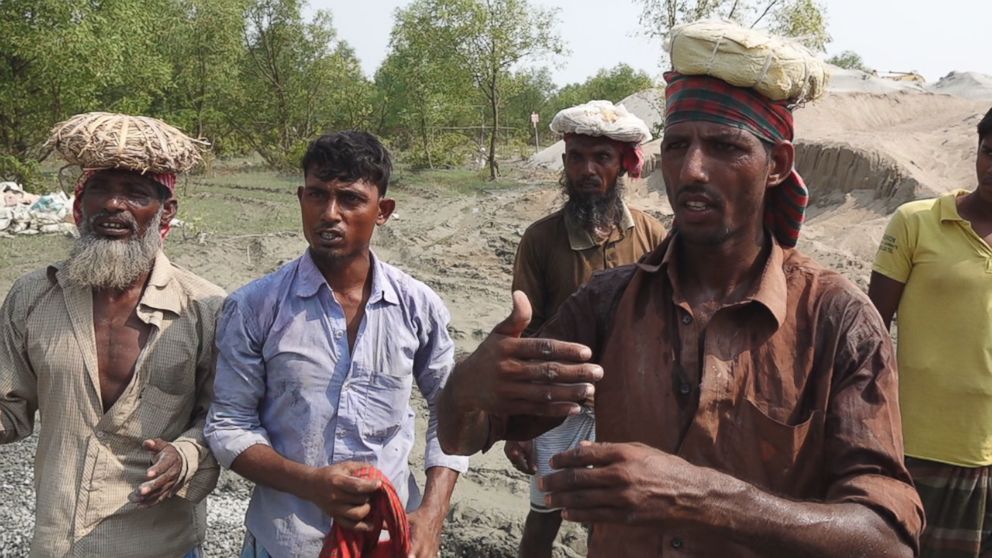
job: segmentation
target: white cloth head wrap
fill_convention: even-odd
[[[557,113],[550,123],[550,129],[557,134],[575,134],[598,137],[606,137],[618,141],[638,145],[649,141],[653,138],[646,124],[622,105],[614,105],[611,101],[595,100],[587,103],[565,109]]]

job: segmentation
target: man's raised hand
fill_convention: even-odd
[[[531,415],[551,417],[563,417],[579,413],[582,403],[594,395],[594,383],[604,375],[600,366],[588,362],[593,352],[584,345],[549,339],[520,337],[531,320],[531,306],[525,294],[517,290],[513,294],[513,310],[507,318],[497,325],[476,351],[457,367],[457,389],[454,394],[459,408],[466,410],[481,410],[498,416]]]

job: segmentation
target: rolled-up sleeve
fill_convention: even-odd
[[[924,510],[904,463],[895,358],[890,339],[878,316],[865,300],[854,304],[845,312],[846,334],[840,343],[835,361],[835,378],[827,420],[827,472],[829,485],[826,501],[859,503],[878,513],[918,552],[918,540],[924,526]]]
[[[453,367],[454,345],[447,330],[450,319],[448,313],[440,299],[431,297],[424,311],[424,321],[420,329],[420,347],[414,357],[414,375],[419,389],[427,402],[429,410],[428,426],[426,435],[425,468],[444,467],[463,473],[468,470],[469,458],[461,456],[452,456],[443,452],[437,437],[438,422],[437,401]]]
[[[204,432],[208,444],[221,465],[228,469],[239,455],[253,445],[261,444],[271,446],[267,432],[260,423],[259,405],[265,393],[265,365],[262,353],[262,337],[258,334],[253,313],[243,311],[240,301],[232,297],[225,302],[217,328],[216,346],[217,358],[214,385],[214,400],[210,408]]]
[[[218,314],[221,307],[222,297],[218,296],[212,298],[207,302],[201,322],[201,345],[196,368],[196,402],[191,416],[189,428],[172,442],[183,460],[183,472],[181,478],[181,488],[177,492],[178,496],[193,502],[198,502],[205,498],[215,487],[219,476],[219,468],[214,456],[207,446],[203,431],[208,410],[213,397],[213,388],[215,369],[215,337]]]

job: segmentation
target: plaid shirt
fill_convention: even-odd
[[[40,411],[40,433],[35,465],[36,517],[31,556],[50,558],[64,556],[182,556],[204,540],[206,523],[204,498],[214,488],[219,471],[202,438],[202,428],[211,396],[214,327],[224,294],[221,289],[171,264],[160,251],[136,313],[152,329],[129,386],[106,414],[102,409],[92,315],[92,291],[67,284],[58,264],[22,277],[13,285],[0,311],[0,443],[10,443],[31,435],[36,411]],[[127,498],[143,480],[152,456],[140,444],[151,437],[172,441],[184,460],[179,495],[142,511]]]

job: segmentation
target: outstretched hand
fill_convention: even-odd
[[[455,393],[455,401],[463,410],[479,410],[502,416],[527,415],[562,417],[578,414],[582,404],[594,395],[594,383],[604,375],[600,366],[588,362],[592,356],[592,350],[583,345],[550,339],[520,337],[530,321],[532,313],[529,301],[523,292],[516,290],[513,294],[513,309],[509,316],[495,327],[474,353],[458,365],[455,374],[458,387]]]

